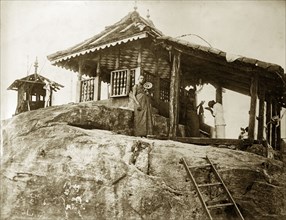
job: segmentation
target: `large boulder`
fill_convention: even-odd
[[[206,155],[216,164],[217,168],[246,219],[286,219],[286,174],[281,162],[267,159],[251,153],[234,150],[185,144],[172,141],[154,140],[125,135],[132,133],[129,129],[132,122],[132,113],[126,110],[81,104],[53,107],[21,114],[3,123],[3,156],[1,162],[1,219],[163,219],[207,219],[194,187],[187,176],[183,167],[179,162],[183,156],[190,165],[201,165],[206,163]],[[207,170],[194,170],[195,177],[201,182],[215,181],[213,175]],[[231,208],[212,212],[217,219],[235,219],[235,214]],[[208,202],[213,202],[222,197],[219,189],[205,189],[204,194],[209,196]],[[103,118],[96,114],[110,110],[111,118]]]

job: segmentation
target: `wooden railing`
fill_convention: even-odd
[[[170,94],[170,81],[166,79],[160,79],[160,94],[159,99],[164,102],[169,102]]]
[[[129,94],[130,88],[130,70],[126,69],[122,70],[111,71],[111,92],[110,97],[121,97],[126,96]]]
[[[81,80],[81,89],[80,102],[91,101],[93,100],[94,96],[94,80],[95,78],[94,77],[92,78]]]

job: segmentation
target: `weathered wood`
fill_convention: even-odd
[[[266,102],[266,126],[267,124],[266,129],[266,139],[269,144],[271,143],[271,122],[270,124],[271,118],[271,116],[272,112],[271,114],[272,109],[271,106],[272,102],[271,97],[267,97]]]
[[[243,142],[245,140],[235,139],[221,139],[211,138],[193,137],[177,137],[172,140],[174,140],[185,143],[197,144],[202,145],[231,145],[240,146]]]
[[[170,92],[169,112],[170,123],[169,132],[169,138],[171,138],[176,137],[178,124],[178,117],[179,111],[178,113],[179,100],[178,95],[179,97],[179,92],[180,72],[180,53],[175,52],[173,56],[172,68],[171,73]]]
[[[140,43],[139,50],[137,60],[137,67],[141,67],[142,57],[142,46]]]
[[[223,104],[223,101],[222,88],[221,86],[217,86],[216,89],[216,102]]]
[[[218,139],[214,138],[194,137],[173,137],[172,140],[184,143],[200,145],[212,145],[217,146],[222,145],[219,147],[224,148],[229,148],[229,146],[233,146],[240,147],[245,145],[246,146],[250,145],[254,143],[260,143],[256,140],[255,140],[243,139],[245,140],[239,139]],[[155,136],[151,136],[153,137],[147,137],[149,138],[163,140],[171,139],[167,137]],[[264,146],[265,145],[265,141],[263,141]]]
[[[81,83],[83,72],[83,61],[80,60],[78,63],[78,72],[77,77],[76,92],[76,103],[81,102]]]
[[[53,94],[53,90],[51,88],[50,93],[49,107],[50,106],[52,106],[52,100]]]
[[[277,150],[281,150],[281,124],[282,122],[280,121],[279,124],[276,129],[277,135],[277,140],[276,147],[277,145]],[[277,107],[277,114],[280,120],[281,115],[281,108],[278,104]]]
[[[271,134],[271,145],[276,151],[277,149],[277,130],[276,123],[273,123],[272,126],[271,131],[272,129]],[[275,116],[277,116],[277,102],[274,97],[272,100],[272,119]]]
[[[264,115],[265,99],[265,90],[262,88],[260,88],[259,106],[258,125],[258,132],[257,139],[261,141],[263,140],[264,136]]]
[[[256,108],[258,88],[258,76],[255,74],[252,79],[251,82],[250,92],[251,98],[250,104],[249,119],[249,130],[248,134],[250,139],[254,139],[255,128],[256,114]]]
[[[201,64],[203,65],[205,64],[204,68],[207,68],[207,66],[211,65],[220,70],[225,69],[227,72],[232,73],[242,73],[245,77],[245,73],[249,73],[253,72],[253,67],[252,67],[248,65],[241,65],[235,62],[227,63],[219,56],[206,56],[205,52],[199,51],[191,48],[185,49],[185,46],[181,46],[175,45],[173,44],[172,46],[174,50],[181,51],[182,54],[188,54],[191,60],[205,61]],[[260,71],[265,78],[271,79],[275,80],[275,76],[274,74],[270,74],[266,71],[262,70],[263,71]]]
[[[248,84],[241,82],[243,81],[238,82],[234,80],[230,79],[224,78],[219,77],[213,74],[204,73],[200,73],[200,78],[203,79],[204,82],[214,84],[219,84],[224,88],[228,89],[232,91],[235,91],[245,95],[250,95],[249,86]]]
[[[127,73],[126,91],[128,95],[131,90],[132,90],[131,85],[131,74],[129,70]]]
[[[120,48],[119,48],[116,55],[115,66],[115,70],[118,70],[120,66],[120,52],[121,54]]]
[[[97,61],[96,76],[94,80],[94,101],[96,101],[100,100],[101,96],[101,72],[100,61],[100,57],[98,63]]]
[[[233,67],[233,62],[232,65],[224,63],[218,63],[210,61],[207,61],[204,57],[196,56],[186,53],[189,55],[187,59],[182,64],[182,66],[190,65],[190,62],[194,66],[198,65],[202,67],[200,74],[205,74],[206,70],[207,71],[209,76],[209,73],[215,73],[216,77],[218,78],[223,77],[223,79],[228,79],[233,80],[235,81],[240,80],[241,83],[250,81],[251,75],[249,71],[251,71],[251,68],[246,69],[244,70],[237,68]],[[277,89],[282,90],[283,85],[281,83],[277,84],[277,83],[270,74],[266,75],[264,71],[260,71],[261,75],[263,75],[263,80],[267,82],[266,84],[265,82],[265,87],[272,91],[279,90]],[[245,94],[245,90],[243,88],[244,92]],[[222,87],[226,88],[225,86]],[[185,50],[184,53],[186,52]],[[219,78],[218,81],[220,80]],[[249,90],[249,85],[248,88]]]
[[[156,55],[155,71],[155,85],[153,85],[154,87],[154,96],[156,104],[158,104],[160,100],[160,82],[159,69],[159,65],[158,58]]]

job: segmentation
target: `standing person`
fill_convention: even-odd
[[[226,124],[225,124],[223,108],[222,104],[218,103],[213,100],[211,101],[209,101],[208,104],[209,107],[205,108],[211,111],[213,118],[214,116],[215,128],[215,137],[218,138],[225,138],[225,128]]]
[[[43,87],[46,91],[45,100],[45,106],[43,107],[48,107],[50,105],[51,91],[51,86],[49,82],[45,80],[45,86]]]
[[[135,136],[139,136],[144,137],[142,136],[152,135],[153,131],[152,115],[151,110],[151,106],[149,97],[148,90],[143,87],[145,80],[144,76],[140,75],[138,80],[140,80],[138,84],[134,85],[133,90],[133,98],[135,102],[134,113],[134,130]]]
[[[190,137],[198,137],[200,136],[199,125],[199,118],[197,114],[196,100],[195,90],[193,89],[191,89],[187,92],[189,92],[188,102],[186,106],[187,107],[186,116],[186,135]]]

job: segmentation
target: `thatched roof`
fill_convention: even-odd
[[[53,81],[45,77],[35,73],[36,74],[32,74],[20,79],[15,80],[7,89],[10,90],[15,90],[17,91],[20,86],[26,83],[35,84],[42,84],[43,86],[47,83],[44,82],[48,82],[51,86],[51,88],[55,91],[59,90],[59,89],[64,87],[64,86]]]
[[[147,20],[140,16],[138,12],[134,11],[123,18],[118,22],[110,26],[106,27],[104,31],[72,47],[65,50],[59,51],[55,53],[48,56],[48,58],[53,64],[79,56],[93,52],[97,50],[108,48],[113,46],[148,37],[149,35],[157,37],[162,36],[162,32],[158,30],[150,20]]]

